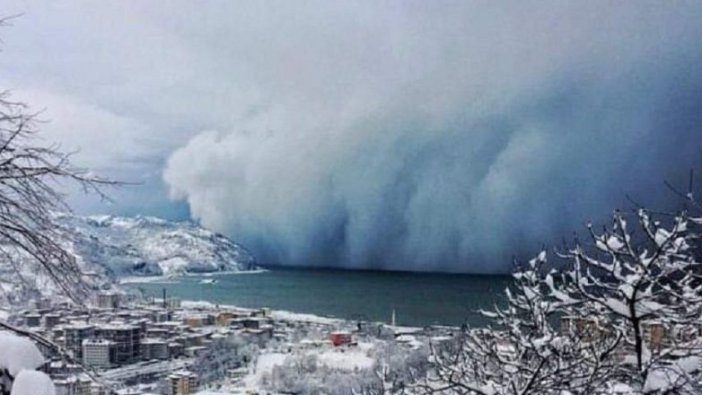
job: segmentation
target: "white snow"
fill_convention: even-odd
[[[341,372],[352,372],[374,368],[375,360],[372,356],[374,349],[374,343],[360,343],[356,346],[335,348],[330,345],[321,347],[299,349],[292,352],[265,351],[258,355],[253,367],[237,386],[240,389],[244,388],[249,390],[261,388],[274,372],[276,367],[288,366],[295,361],[305,360],[307,358],[313,358],[321,366]]]
[[[265,353],[261,354],[257,360],[255,370],[257,372],[270,372],[276,366],[280,365],[284,362],[287,357],[287,354],[277,353]]]
[[[373,368],[374,360],[367,355],[368,354],[361,349],[357,348],[352,348],[348,349],[342,349],[340,350],[334,349],[323,352],[318,355],[319,361],[323,364],[330,368],[352,371],[359,369],[368,369]]]
[[[191,222],[173,222],[151,217],[123,217],[101,216],[83,217],[66,214],[57,214],[57,221],[75,237],[72,247],[85,262],[100,265],[119,276],[128,275],[170,275],[188,272],[207,272],[248,270],[254,268],[254,259],[246,250],[223,236],[200,227]]]
[[[630,314],[629,308],[620,300],[613,298],[604,298],[604,304],[611,310],[615,313],[619,315],[627,318]]]
[[[656,231],[655,236],[655,240],[659,247],[664,245],[667,242],[671,235],[672,234],[665,229],[661,228],[660,228]]]
[[[55,395],[55,388],[53,383],[49,376],[41,372],[30,370],[22,370],[16,377],[12,388],[11,395]]]
[[[253,371],[242,380],[242,383],[247,387],[255,387],[259,386],[262,380],[265,375],[270,375],[275,367],[283,364],[289,355],[290,354],[276,353],[261,353],[257,359]]]
[[[344,321],[343,320],[332,318],[323,317],[310,314],[298,313],[291,312],[282,310],[276,310],[271,313],[273,318],[279,320],[296,321],[300,321],[320,324],[331,325],[338,324]]]
[[[11,376],[16,377],[19,372],[24,369],[31,370],[35,369],[44,363],[44,357],[33,342],[26,338],[20,337],[8,332],[0,332],[0,367],[7,369]]]
[[[171,276],[180,273],[186,272],[190,264],[189,260],[185,258],[180,256],[173,257],[167,258],[158,262],[158,266],[159,266],[164,276]]]

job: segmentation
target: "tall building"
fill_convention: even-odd
[[[143,360],[149,360],[156,359],[165,360],[169,358],[169,347],[168,342],[162,339],[147,338],[142,340],[141,345],[142,349],[141,356]]]
[[[131,363],[140,360],[141,346],[141,339],[142,331],[141,327],[135,325],[121,324],[111,324],[97,327],[95,333],[98,338],[104,339],[113,342],[114,357],[113,362],[119,365]]]
[[[170,390],[169,395],[188,395],[193,394],[197,392],[197,377],[194,373],[187,371],[179,371],[168,376],[168,389]]]
[[[96,297],[97,305],[100,308],[111,309],[115,309],[119,307],[120,299],[120,294],[113,292],[108,292],[104,292],[98,293]]]
[[[95,335],[95,328],[93,325],[81,323],[73,323],[63,327],[65,342],[65,348],[70,351],[76,360],[82,360],[82,345],[84,340],[93,338]]]
[[[44,318],[44,327],[47,329],[51,329],[55,326],[59,324],[61,316],[59,314],[51,313],[49,314],[44,315],[43,320]]]
[[[114,345],[111,341],[103,339],[85,339],[82,344],[82,360],[84,366],[96,368],[107,368],[111,366],[112,357],[112,353]]]

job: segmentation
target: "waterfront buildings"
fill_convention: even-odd
[[[241,369],[236,376],[246,372],[244,368],[252,362],[249,346],[265,348],[274,343],[281,353],[299,352],[313,341],[317,350],[333,349],[330,332],[338,345],[352,344],[351,332],[334,332],[352,329],[353,325],[340,326],[336,323],[298,321],[294,318],[275,317],[260,310],[225,307],[190,305],[176,309],[166,308],[160,300],[151,303],[121,301],[118,309],[105,308],[97,305],[97,298],[91,307],[57,304],[48,309],[19,310],[9,318],[10,322],[39,334],[67,351],[75,360],[65,359],[53,347],[41,350],[49,362],[41,369],[54,380],[58,395],[156,394],[162,395],[169,394],[182,395],[195,393],[199,387],[227,379],[229,371]],[[28,327],[37,324],[37,316],[43,325]],[[28,323],[26,316],[33,317]]]

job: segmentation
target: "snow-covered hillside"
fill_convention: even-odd
[[[191,222],[173,222],[151,217],[127,217],[97,216],[83,217],[67,214],[57,214],[57,221],[73,235],[70,247],[82,262],[85,268],[105,271],[108,275],[117,277],[155,275],[175,275],[185,273],[196,273],[252,270],[255,266],[255,261],[252,255],[242,247],[224,236],[202,228]]]
[[[84,274],[83,278],[90,287],[109,288],[122,278],[138,276],[170,276],[188,273],[206,273],[222,271],[242,271],[255,269],[255,259],[245,249],[224,236],[202,228],[191,222],[173,222],[151,217],[136,217],[130,218],[106,216],[81,217],[69,214],[55,214],[55,220],[63,229],[61,242],[66,250],[72,252]],[[17,305],[44,297],[58,297],[61,293],[56,285],[36,261],[21,251],[9,247],[3,249],[0,259],[0,305]]]

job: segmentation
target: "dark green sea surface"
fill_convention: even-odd
[[[476,310],[490,308],[504,299],[504,290],[510,280],[508,276],[418,273],[316,269],[297,269],[275,268],[265,272],[242,274],[236,273],[211,276],[189,276],[162,282],[131,284],[130,286],[142,289],[147,295],[160,297],[164,287],[170,296],[177,296],[184,300],[203,300],[219,304],[227,304],[253,308],[268,307],[273,309],[355,320],[364,320],[390,322],[393,310],[395,310],[397,324],[412,326],[445,325],[460,325],[467,323],[472,326],[483,326],[487,322]]]

